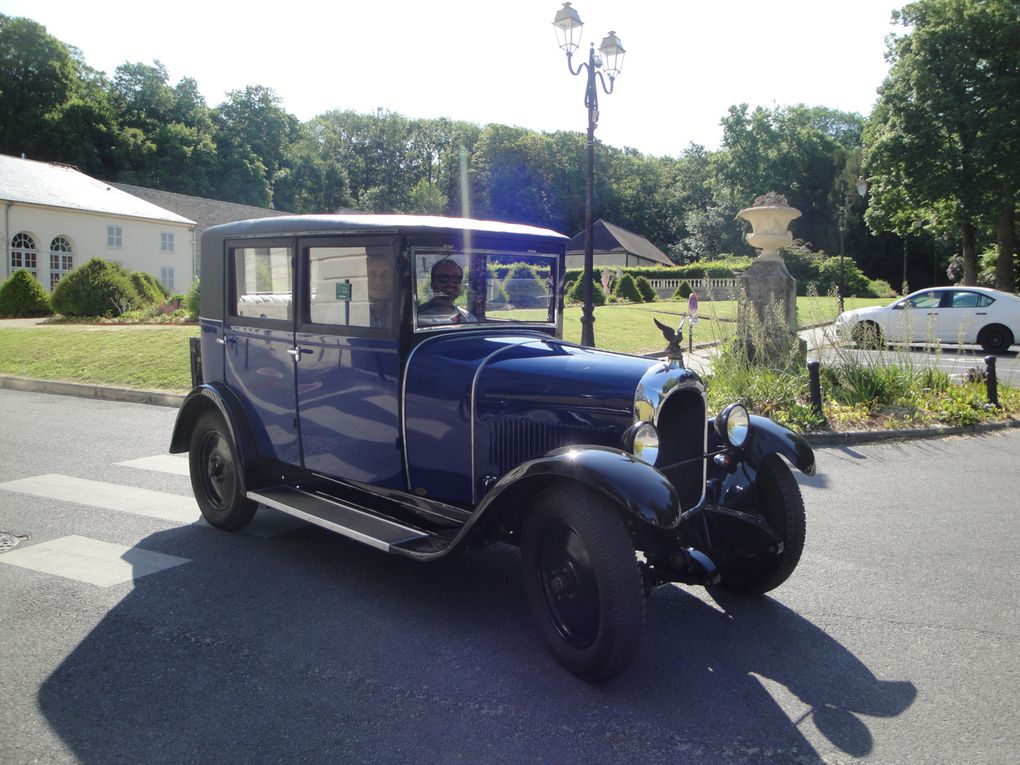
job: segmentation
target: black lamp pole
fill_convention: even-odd
[[[553,23],[560,37],[560,45],[566,52],[568,68],[572,75],[586,74],[585,105],[588,112],[586,159],[585,232],[584,265],[582,279],[582,318],[581,345],[594,348],[593,271],[593,198],[594,174],[594,134],[599,120],[598,101],[598,86],[608,95],[613,92],[615,78],[619,74],[625,52],[614,32],[610,32],[603,40],[597,54],[593,42],[590,47],[588,61],[580,63],[575,70],[571,57],[578,45],[582,23],[576,12],[568,1],[557,14]],[[609,83],[608,88],[600,70],[605,63]]]

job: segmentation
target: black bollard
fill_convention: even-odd
[[[820,387],[820,380],[819,373],[820,363],[816,360],[812,360],[807,363],[807,367],[809,372],[809,380],[811,401],[813,411],[820,419],[825,420],[822,404],[822,399]]]
[[[985,357],[986,369],[986,393],[989,404],[997,408],[1001,408],[998,398],[996,368],[996,356],[990,355]]]

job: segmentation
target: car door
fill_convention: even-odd
[[[946,290],[939,311],[937,326],[937,334],[940,340],[947,343],[960,343],[971,344],[977,342],[977,332],[987,323],[988,307],[993,299],[975,291],[963,289]]]
[[[894,332],[887,332],[887,337],[894,341],[904,341],[920,343],[929,341],[935,338],[941,293],[936,291],[928,291],[910,296],[900,303],[905,307],[896,310],[893,319],[896,323]]]
[[[400,489],[405,488],[399,426],[399,355],[398,334],[402,301],[398,277],[398,241],[396,236],[367,236],[363,235],[304,240],[300,244],[299,269],[301,308],[296,335],[297,407],[304,467],[317,473],[355,482]]]
[[[226,306],[223,336],[225,381],[234,391],[247,412],[261,455],[290,464],[300,464],[300,445],[296,430],[295,401],[293,282],[295,242],[290,239],[227,241],[226,276]]]

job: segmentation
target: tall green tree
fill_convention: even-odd
[[[272,89],[262,86],[250,86],[227,93],[227,100],[214,109],[213,118],[216,147],[221,165],[216,191],[218,197],[225,200],[267,207],[271,205],[274,184],[285,160],[286,149],[298,136],[299,120],[282,108],[280,98]]]
[[[965,284],[977,284],[977,251],[982,229],[999,230],[999,265],[996,282],[999,289],[1013,288],[1014,217],[1020,186],[1020,131],[1016,118],[1020,95],[1020,6],[1013,0],[918,0],[893,15],[908,32],[890,37],[888,56],[891,67],[865,134],[865,161],[872,183],[872,198],[866,218],[874,231],[894,231],[904,236],[917,221],[934,230],[958,228],[962,242]]]
[[[80,53],[47,33],[45,27],[27,18],[10,17],[0,14],[0,141],[0,152],[13,155],[25,154],[39,159],[56,160],[49,144],[48,123],[78,92],[81,66]]]

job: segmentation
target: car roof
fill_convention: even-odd
[[[551,230],[520,224],[464,218],[414,215],[364,214],[330,215],[299,215],[252,219],[225,224],[208,229],[206,233],[224,238],[235,237],[275,235],[284,236],[303,234],[325,235],[330,233],[351,232],[381,233],[387,231],[469,231],[481,233],[540,237],[566,240],[570,238]]]

